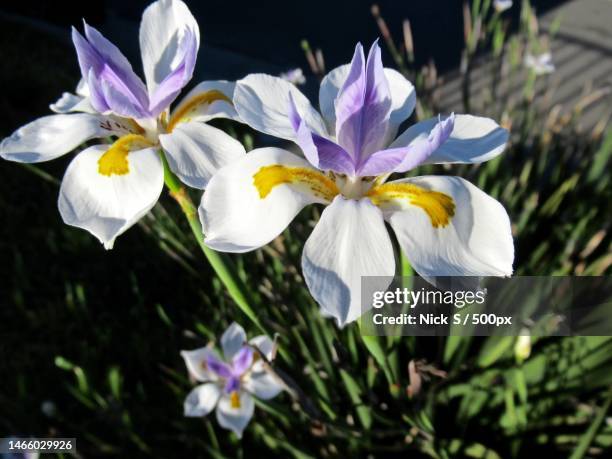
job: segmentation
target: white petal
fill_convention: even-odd
[[[264,335],[259,335],[249,340],[249,343],[260,351],[268,362],[272,362],[274,355],[274,343],[268,336]],[[256,372],[260,372],[265,371],[266,367],[262,359],[256,359],[253,364],[251,371]]]
[[[66,224],[86,229],[100,240],[108,250],[112,248],[115,238],[129,228],[155,205],[163,188],[163,167],[158,152],[152,148],[130,152],[128,156],[129,172],[124,175],[101,175],[98,170],[98,161],[108,148],[108,146],[97,145],[89,148],[77,155],[69,165],[61,184],[58,204],[61,215]]]
[[[499,155],[505,149],[508,138],[508,130],[501,128],[493,119],[468,115],[455,115],[454,128],[449,139],[430,156],[424,164],[443,163],[478,163],[487,161]],[[440,119],[436,117],[415,124],[402,133],[392,144],[390,148],[404,147],[415,141],[427,136]]]
[[[32,163],[52,160],[73,150],[88,140],[109,135],[112,133],[109,129],[102,127],[103,118],[89,114],[63,114],[46,116],[38,119],[20,128],[9,137],[5,138],[0,145],[0,157],[12,161]]]
[[[191,417],[203,417],[210,413],[215,407],[221,395],[221,390],[214,382],[197,386],[187,396],[184,403],[184,416]]]
[[[269,135],[290,140],[295,140],[296,136],[288,115],[290,101],[289,96],[291,92],[298,112],[312,130],[321,135],[326,135],[327,130],[324,122],[320,115],[311,105],[307,98],[292,84],[278,77],[262,74],[252,74],[237,82],[234,97],[234,104],[237,111],[243,121],[253,128]]]
[[[232,358],[241,348],[247,341],[246,334],[242,326],[241,326],[234,321],[226,330],[223,334],[220,340],[225,360],[229,362]]]
[[[263,199],[254,184],[254,175],[263,167],[277,164],[314,170],[306,160],[280,148],[263,148],[254,150],[245,155],[244,159],[234,162],[218,171],[209,182],[200,204],[199,213],[208,246],[216,250],[228,252],[247,252],[267,244],[279,235],[288,225],[302,208],[308,204],[323,201],[312,194],[305,192],[287,184],[279,184]]]
[[[186,29],[190,29],[196,37],[199,45],[199,28],[197,23],[185,3],[179,0],[158,0],[147,7],[143,14],[139,35],[143,66],[149,94],[152,94],[156,87],[171,73],[175,65],[174,61],[177,56],[179,43]]]
[[[229,395],[223,395],[219,400],[216,411],[217,420],[224,429],[232,430],[240,439],[244,430],[250,421],[254,413],[254,401],[251,395],[246,392],[240,392],[240,408],[232,408],[230,397]]]
[[[363,313],[361,301],[361,276],[393,276],[395,272],[395,262],[392,244],[386,229],[381,211],[367,199],[357,200],[348,200],[339,195],[323,212],[319,221],[305,245],[302,260],[302,267],[306,283],[313,297],[321,305],[323,315],[335,317],[340,327],[355,320]],[[381,289],[386,288],[393,279],[389,278],[381,278]]]
[[[336,117],[335,112],[335,100],[341,87],[342,87],[350,71],[350,64],[346,64],[335,68],[326,75],[321,82],[319,92],[319,106],[321,113],[326,121],[329,132],[333,134],[335,127],[335,121]]]
[[[256,397],[262,400],[268,400],[274,398],[282,391],[284,387],[277,377],[268,372],[261,372],[257,373],[251,373],[243,382],[244,389]]]
[[[217,170],[234,161],[241,159],[246,153],[242,144],[238,141],[219,129],[199,122],[180,123],[171,133],[159,136],[160,142],[167,154],[166,157],[171,170],[186,184],[195,188],[204,189],[212,176]]]
[[[258,349],[264,356],[269,362],[273,359],[274,347],[274,343],[268,336],[264,335],[259,335],[249,340],[249,343]]]
[[[508,276],[512,274],[514,250],[509,217],[501,204],[469,182],[459,177],[437,176],[425,176],[401,180],[392,183],[411,183],[423,188],[447,194],[454,200],[455,212],[448,225],[434,228],[429,217],[422,208],[407,204],[403,210],[385,211],[385,215],[395,232],[401,247],[415,270],[424,277],[448,276]]]
[[[392,109],[390,121],[392,132],[388,133],[390,138],[396,133],[398,126],[411,115],[416,105],[416,94],[413,85],[400,73],[393,69],[385,68],[384,71],[388,82],[392,100]],[[335,127],[335,110],[334,103],[340,89],[347,78],[350,68],[350,64],[346,64],[338,67],[327,74],[324,78],[321,83],[319,95],[319,103],[321,112],[326,121],[329,132],[333,134]]]
[[[78,83],[75,91],[77,95],[81,96],[82,97],[89,97],[90,93],[87,81],[85,78],[81,78]]]
[[[402,74],[395,70],[386,68],[385,75],[388,81],[392,99],[392,111],[390,117],[390,121],[392,132],[388,133],[390,140],[394,140],[399,125],[410,117],[413,112],[416,105],[416,93],[413,84],[405,78]]]
[[[173,109],[170,120],[178,114],[185,111],[187,106],[189,109],[188,114],[190,121],[200,121],[204,122],[216,118],[226,118],[240,121],[240,118],[233,105],[233,100],[235,88],[235,82],[220,80],[214,81],[204,81],[195,86]],[[226,97],[229,101],[219,98],[209,103],[205,99],[205,103],[200,102],[204,95],[212,93],[210,91],[217,91]]]
[[[207,369],[206,364],[208,356],[218,357],[215,351],[208,347],[205,347],[189,351],[184,350],[180,353],[184,360],[190,374],[193,378],[201,382],[210,381],[214,381],[218,379],[217,375]]]
[[[93,114],[98,112],[91,106],[89,98],[66,92],[65,91],[55,103],[50,105],[50,109],[55,112],[60,114],[74,112],[81,112]]]

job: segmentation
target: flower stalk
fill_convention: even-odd
[[[209,263],[227,290],[230,296],[247,317],[265,334],[265,329],[258,318],[252,307],[254,303],[248,288],[240,278],[234,265],[227,255],[215,251],[207,247],[204,243],[204,237],[198,217],[197,210],[185,187],[178,178],[170,169],[164,153],[160,152],[164,168],[164,182],[171,195],[179,205],[187,220],[197,242]]]

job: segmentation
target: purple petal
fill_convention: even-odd
[[[87,79],[89,88],[94,95],[91,102],[95,109],[101,112],[112,111],[119,115],[130,117],[140,118],[149,116],[148,107],[148,97],[145,86],[137,75],[133,71],[130,64],[120,51],[98,31],[84,23],[86,39],[73,27],[72,36],[83,77]]]
[[[352,157],[341,147],[332,141],[312,132],[308,127],[298,111],[292,96],[290,92],[289,97],[289,118],[297,136],[296,141],[303,151],[306,158],[313,166],[321,170],[332,170],[339,173],[353,174],[355,170],[355,164]]]
[[[339,92],[335,103],[336,121],[336,131],[338,142],[354,159],[358,163],[363,162],[369,155],[383,147],[388,126],[392,103],[388,83],[385,76],[382,64],[380,47],[376,41],[371,48],[366,62],[361,44],[357,44],[348,76]]]
[[[210,353],[207,357],[206,362],[208,369],[216,374],[222,378],[227,379],[232,376],[232,368],[227,363],[223,362]]]
[[[93,108],[100,113],[104,113],[111,110],[107,102],[103,93],[102,88],[98,83],[95,76],[93,68],[90,68],[86,78],[88,86],[89,92],[90,101]]]
[[[371,155],[361,166],[357,171],[357,175],[362,176],[377,176],[385,173],[398,172],[405,172],[414,168],[422,163],[450,137],[454,127],[454,113],[447,118],[439,121],[434,127],[427,138],[416,140],[406,147],[383,150],[377,152]]]
[[[77,58],[83,78],[88,79],[92,69],[100,70],[103,66],[104,62],[102,58],[99,54],[81,34],[72,26],[72,40],[77,54]]]
[[[129,97],[129,93],[121,90],[121,86],[115,85],[106,80],[103,79],[98,81],[100,87],[106,103],[112,112],[125,117],[134,118],[145,118],[149,117],[148,111],[139,105],[134,103],[133,99]]]
[[[230,393],[236,391],[238,391],[240,387],[240,379],[237,377],[231,376],[227,381],[224,389],[225,393],[229,394]]]
[[[240,376],[248,370],[252,364],[253,360],[253,349],[248,346],[243,346],[233,358],[232,361],[232,374],[235,376]]]
[[[153,116],[156,116],[168,107],[171,103],[178,95],[183,87],[191,80],[195,65],[198,48],[198,43],[196,35],[190,30],[186,29],[179,45],[176,61],[180,63],[174,69],[157,87],[152,95],[149,108]]]

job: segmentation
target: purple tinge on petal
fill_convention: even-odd
[[[100,112],[110,111],[122,116],[137,118],[142,118],[150,116],[148,109],[148,96],[146,88],[141,80],[133,71],[130,64],[120,51],[96,29],[85,24],[85,38],[74,27],[72,31],[72,38],[76,51],[82,75],[87,80],[89,89],[92,95],[91,100],[93,107]]]
[[[111,110],[107,102],[103,93],[102,88],[97,82],[96,77],[94,73],[93,67],[90,67],[86,78],[89,91],[89,96],[92,107],[96,110],[101,113],[105,113]]]
[[[430,132],[427,138],[418,139],[414,141],[406,147],[383,150],[377,152],[371,155],[361,166],[357,172],[357,176],[375,176],[386,173],[397,172],[405,172],[414,168],[421,164],[449,138],[454,128],[454,113],[447,118],[439,121]]]
[[[253,362],[253,349],[249,346],[243,346],[235,355],[232,360],[232,374],[238,377],[245,373],[251,366]]]
[[[389,87],[382,64],[380,48],[376,40],[372,45],[366,62],[361,44],[357,44],[348,76],[339,92],[335,102],[336,122],[336,135],[339,143],[353,158],[356,164],[362,164],[369,155],[381,149],[385,140],[385,134],[388,128],[392,104]]]
[[[229,379],[232,375],[232,370],[231,366],[224,362],[220,360],[211,354],[206,356],[206,362],[208,369],[217,375],[224,379]]]
[[[240,381],[239,377],[235,377],[233,376],[228,379],[227,378],[226,384],[224,388],[225,393],[228,394],[232,392],[237,391],[240,389]]]
[[[355,164],[351,156],[341,147],[332,141],[315,133],[312,132],[297,110],[293,97],[290,92],[289,97],[289,108],[288,115],[293,128],[296,134],[296,141],[303,151],[306,158],[313,166],[321,170],[331,170],[339,173],[352,174],[355,172]]]
[[[192,78],[196,60],[198,48],[198,40],[196,35],[191,29],[186,29],[182,38],[179,44],[177,55],[175,59],[176,65],[170,74],[167,75],[164,79],[157,87],[151,96],[149,109],[153,116],[156,116],[169,106],[173,100],[177,97],[181,90]]]

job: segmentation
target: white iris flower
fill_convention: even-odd
[[[182,89],[191,79],[199,46],[199,27],[186,5],[181,0],[159,0],[145,9],[140,26],[140,46],[146,84],[134,73],[130,64],[120,51],[98,31],[85,23],[83,36],[73,27],[73,41],[77,52],[82,78],[75,94],[66,93],[50,108],[58,114],[40,118],[20,128],[0,144],[0,157],[11,161],[34,163],[51,160],[70,152],[91,139],[115,137],[114,143],[91,146],[78,154],[69,165],[61,185],[58,206],[65,223],[88,230],[110,249],[118,235],[124,232],[155,205],[164,186],[163,166],[159,151],[163,149],[170,168],[186,185],[203,189],[216,169],[242,157],[245,153],[243,146],[230,136],[204,122],[217,117],[238,118],[231,102],[235,84],[224,81],[203,81],[170,111],[170,106]]]
[[[191,417],[203,417],[215,410],[218,423],[224,428],[232,431],[240,438],[254,413],[254,396],[265,401],[277,396],[283,389],[281,382],[266,367],[260,353],[269,362],[274,358],[274,344],[269,337],[262,335],[256,337],[247,342],[246,333],[240,325],[233,322],[221,337],[223,359],[210,347],[181,352],[191,377],[202,383],[192,390],[187,397],[184,404],[184,415]]]

